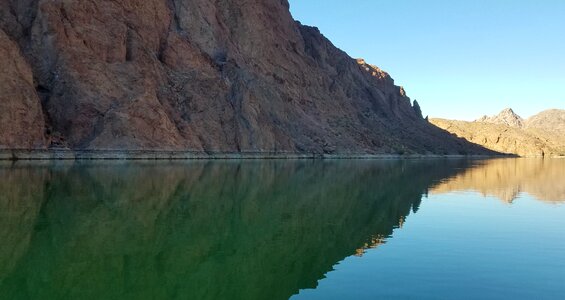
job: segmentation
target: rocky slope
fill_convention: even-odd
[[[477,120],[477,122],[497,124],[502,125],[506,125],[512,127],[516,127],[520,128],[524,126],[524,119],[515,113],[511,108],[507,108],[502,111],[496,116],[486,116],[486,115],[481,118]]]
[[[526,123],[526,127],[531,128],[535,128],[550,131],[555,134],[565,135],[565,110],[559,109],[551,109],[542,112],[529,118]]]
[[[233,0],[123,0],[115,1],[39,0],[5,0],[0,2],[0,62],[4,70],[0,82],[0,126],[0,148],[44,149],[48,148],[89,149],[142,149],[235,152],[260,151],[265,152],[370,153],[486,153],[481,149],[451,136],[424,121],[418,104],[413,106],[403,89],[397,86],[388,74],[362,61],[356,61],[332,45],[316,28],[301,25],[292,19],[287,0],[254,0],[242,2]]]
[[[432,119],[431,123],[473,143],[480,145],[495,151],[522,156],[565,156],[565,110],[548,110],[540,113],[528,119],[524,120],[510,109],[505,109],[499,115],[490,117],[483,117],[473,122],[439,119]]]
[[[42,110],[39,99],[35,91],[32,72],[31,68],[20,54],[17,46],[4,32],[0,30],[0,65],[3,69],[0,73],[0,146],[32,148],[41,147],[45,146],[45,140],[43,132],[44,122]]]

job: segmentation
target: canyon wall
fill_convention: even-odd
[[[397,86],[387,73],[361,60],[355,60],[337,48],[314,27],[304,26],[292,19],[287,0],[122,0],[118,1],[68,0],[5,0],[0,3],[0,50],[3,54],[0,61],[4,71],[0,85],[1,149],[142,150],[168,150],[214,152],[257,152],[401,154],[405,153],[450,154],[488,153],[483,149],[456,138],[428,123],[422,117],[419,105],[413,105],[403,88]]]

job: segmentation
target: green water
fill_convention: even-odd
[[[0,163],[0,299],[390,299],[561,299],[565,293],[565,178],[565,160],[526,160],[508,159],[491,161],[450,160],[266,161],[164,162],[28,163]]]

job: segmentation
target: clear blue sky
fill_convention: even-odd
[[[484,114],[495,114],[509,106],[525,118],[549,108],[565,109],[565,0],[378,0],[290,0],[293,16],[304,24],[316,26],[337,46],[354,58],[361,57],[389,72],[398,85],[404,86],[409,96],[420,101],[425,116],[473,120]]]

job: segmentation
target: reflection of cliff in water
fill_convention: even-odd
[[[541,201],[556,203],[565,202],[565,159],[498,159],[496,160],[488,160],[481,163],[431,189],[430,193],[437,194],[456,191],[477,191],[481,193],[485,196],[493,196],[498,198],[505,202],[510,203],[519,197],[519,193],[526,193]]]
[[[312,288],[335,263],[388,236],[412,210],[416,210],[427,188],[468,164],[462,161],[358,161],[238,162],[167,164],[82,164],[51,167],[0,166],[0,237],[3,242],[0,251],[0,294],[9,299],[163,299],[167,298],[200,299],[285,299],[303,288]]]

